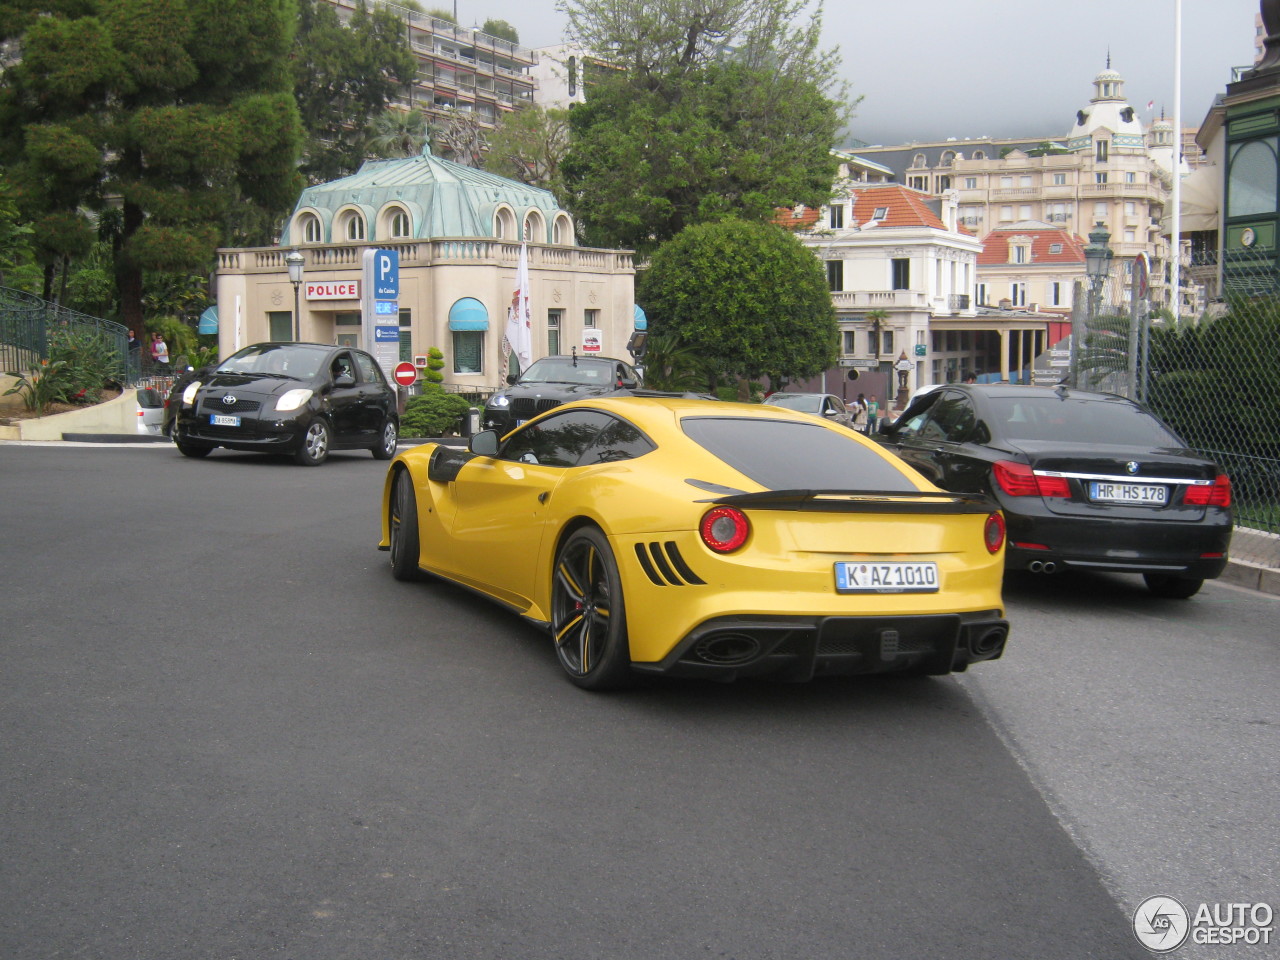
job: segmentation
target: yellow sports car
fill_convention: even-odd
[[[636,672],[726,679],[768,674],[797,681],[821,674],[904,672],[940,675],[1001,656],[1008,632],[1001,600],[1004,535],[1003,515],[983,496],[943,492],[869,440],[810,415],[777,407],[636,393],[571,402],[528,422],[501,439],[493,430],[475,434],[468,450],[432,443],[401,451],[391,464],[384,485],[380,549],[389,550],[393,575],[414,580],[423,572],[464,585],[549,629],[561,664],[574,684],[593,690],[621,685]]]

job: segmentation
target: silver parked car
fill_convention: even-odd
[[[854,413],[841,398],[831,394],[819,393],[801,393],[779,392],[770,395],[763,401],[767,405],[775,405],[820,416],[854,429]]]

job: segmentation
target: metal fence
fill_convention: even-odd
[[[1234,558],[1280,567],[1280,288],[1273,270],[1270,285],[1253,287],[1247,295],[1228,290],[1227,300],[1213,304],[1202,314],[1173,320],[1145,315],[1145,304],[1125,298],[1119,287],[1106,288],[1076,330],[1084,330],[1079,347],[1073,351],[1072,375],[1077,386],[1125,395],[1145,403],[1195,450],[1215,460],[1231,478],[1237,529],[1232,548]]]
[[[90,316],[44,300],[24,291],[0,286],[0,373],[25,374],[49,357],[50,346],[60,332],[73,335],[92,335],[99,338],[118,354],[120,367],[126,371],[125,376],[131,385],[139,376],[137,350],[131,358],[127,346],[127,329],[119,323]]]

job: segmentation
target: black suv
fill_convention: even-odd
[[[501,436],[527,420],[567,402],[640,386],[641,378],[632,366],[620,360],[604,357],[574,356],[547,356],[534,362],[518,377],[508,376],[508,387],[492,395],[486,403],[484,418],[485,426],[497,430]]]

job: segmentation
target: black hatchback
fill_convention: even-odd
[[[219,446],[237,450],[292,454],[301,465],[322,464],[331,450],[369,449],[377,459],[388,460],[395,454],[398,441],[397,397],[372,355],[349,347],[303,343],[259,343],[240,350],[183,388],[173,436],[182,455],[202,458]]]
[[[1230,481],[1215,463],[1195,453],[1151,412],[1126,398],[1071,389],[990,384],[949,386],[918,397],[896,421],[882,423],[877,439],[944,490],[987,493],[1001,506],[1007,523],[1006,569],[1046,573],[1082,569],[1144,574],[1149,590],[1162,597],[1188,598],[1225,569],[1232,528]]]

